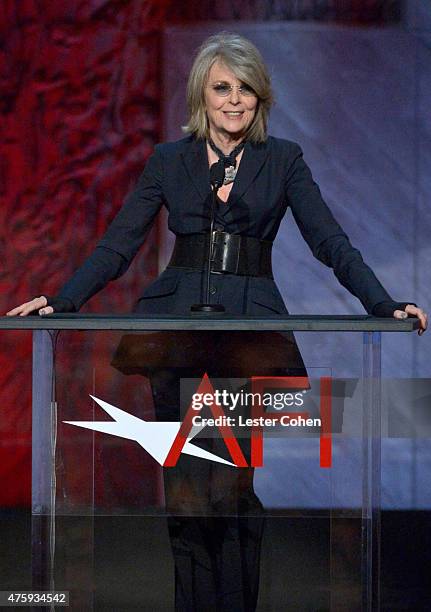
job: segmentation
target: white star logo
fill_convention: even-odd
[[[156,422],[146,421],[130,414],[94,396],[89,396],[110,415],[115,421],[62,421],[68,424],[136,441],[143,448],[161,465],[163,466],[170,450],[181,426],[182,422]],[[190,433],[181,452],[190,455],[236,467],[236,465],[189,442],[204,426],[194,426]]]

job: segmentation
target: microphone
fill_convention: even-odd
[[[225,168],[224,163],[220,158],[216,163],[212,164],[210,168],[210,182],[214,191],[214,189],[218,190],[223,184],[225,176]]]
[[[206,304],[195,304],[191,306],[191,312],[212,314],[224,312],[225,310],[224,306],[220,304],[210,304],[210,285],[211,263],[213,256],[213,232],[215,216],[215,212],[217,204],[217,194],[218,190],[223,184],[225,176],[225,169],[224,162],[220,159],[210,167],[210,181],[212,188],[212,200],[210,222],[210,226],[208,252],[207,267],[206,290]]]

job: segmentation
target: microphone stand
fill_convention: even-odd
[[[218,190],[223,183],[225,175],[225,168],[223,162],[220,160],[213,164],[210,169],[210,180],[212,188],[210,227],[207,264],[206,287],[206,302],[202,304],[195,304],[191,306],[191,312],[196,313],[215,314],[225,312],[224,306],[220,304],[210,304],[210,290],[211,264],[213,257],[213,251],[214,247],[213,240],[214,223],[215,219],[215,213],[217,205],[217,196]]]

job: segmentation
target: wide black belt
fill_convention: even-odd
[[[225,273],[273,278],[271,260],[272,242],[261,240],[251,237],[232,234],[217,230],[213,232],[213,254],[211,262],[211,272],[221,274]],[[203,270],[207,268],[209,234],[194,234],[190,235],[176,236],[174,248],[168,267],[189,268]]]

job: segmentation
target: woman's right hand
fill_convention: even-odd
[[[45,315],[52,314],[54,311],[53,307],[47,305],[47,297],[43,296],[40,296],[22,304],[14,308],[6,313],[6,316],[26,316],[37,311],[39,315]]]

